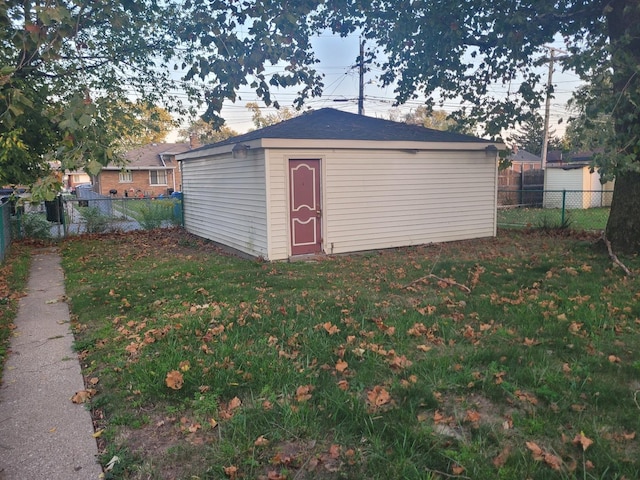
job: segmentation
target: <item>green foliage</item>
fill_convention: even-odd
[[[109,231],[111,227],[112,221],[111,217],[103,213],[97,206],[87,207],[82,207],[78,206],[77,208],[85,223],[85,229],[87,233],[103,233]]]
[[[169,223],[174,225],[178,225],[181,223],[181,219],[176,214],[176,202],[170,199],[156,199],[144,203],[138,210],[139,215],[137,215],[139,223],[145,230],[149,230],[162,227]]]
[[[530,116],[521,123],[520,127],[515,133],[510,136],[509,141],[515,146],[532,154],[540,156],[542,152],[542,146],[544,139],[544,120],[542,116],[536,112],[532,112]],[[549,130],[548,151],[553,150],[562,150],[563,145],[555,135],[555,131]]]
[[[445,110],[430,110],[428,107],[420,106],[408,113],[403,115],[396,111],[391,112],[390,119],[394,121],[402,121],[406,123],[423,126],[427,128],[444,131],[451,131],[468,134],[473,134],[472,130],[469,126],[455,118],[451,117]]]
[[[246,104],[246,108],[252,113],[252,120],[256,128],[258,129],[278,123],[292,118],[298,115],[298,113],[286,107],[280,108],[274,113],[265,115],[257,102],[250,102]]]
[[[224,125],[216,129],[210,124],[205,121],[201,118],[200,118],[193,122],[186,128],[180,130],[179,133],[182,137],[182,141],[190,141],[191,137],[194,135],[200,145],[204,145],[219,142],[238,135],[238,132]]]
[[[47,221],[45,214],[41,213],[32,212],[12,217],[12,228],[16,238],[26,238],[42,240],[46,240],[51,239],[51,223]]]

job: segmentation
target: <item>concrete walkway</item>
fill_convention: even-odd
[[[77,356],[72,349],[73,336],[70,330],[68,305],[64,301],[64,278],[57,249],[38,250],[33,256],[26,297],[21,298],[9,355],[5,365],[3,382],[0,388],[0,480],[92,480],[100,478],[102,470],[97,461],[97,447],[90,415],[85,406],[72,403],[71,398],[76,392],[85,388]]]

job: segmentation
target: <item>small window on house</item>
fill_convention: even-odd
[[[167,174],[165,170],[159,170],[157,171],[154,170],[150,171],[150,185],[167,185]]]
[[[119,174],[119,183],[133,183],[132,172],[128,171],[121,171]]]

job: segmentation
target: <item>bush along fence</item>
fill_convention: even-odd
[[[11,231],[11,204],[7,200],[7,202],[0,204],[0,262],[4,261],[4,259],[11,243],[12,238]]]
[[[183,225],[182,196],[164,198],[115,198],[102,196],[91,192],[88,196],[85,191],[81,197],[68,196],[58,196],[55,200],[36,205],[24,204],[12,219],[12,229],[15,238],[29,238],[52,239],[88,233],[100,233],[174,227]]]
[[[533,228],[550,229],[567,228],[577,230],[604,230],[608,219],[613,191],[605,190],[528,190],[524,191],[504,190],[498,189],[498,206],[497,219],[498,227],[507,228]]]

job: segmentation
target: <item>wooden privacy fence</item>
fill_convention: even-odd
[[[498,189],[501,193],[498,198],[498,205],[542,205],[543,201],[542,191],[544,187],[544,171],[540,169],[534,169],[520,172],[509,170],[504,170],[499,173],[498,180]]]

